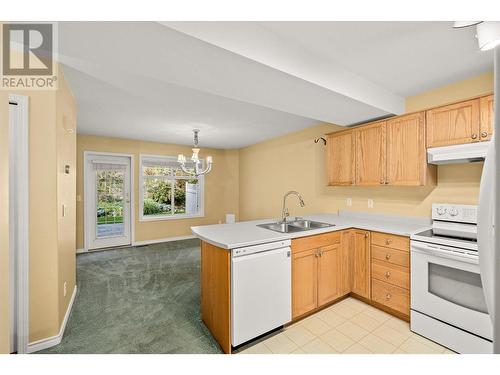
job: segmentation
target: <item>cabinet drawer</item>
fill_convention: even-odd
[[[294,253],[324,246],[340,243],[341,234],[340,230],[336,232],[333,232],[294,239],[292,239],[292,253]]]
[[[409,306],[410,300],[409,291],[405,289],[398,287],[376,279],[372,279],[372,300],[402,313],[409,316]]]
[[[371,254],[372,260],[377,260],[386,262],[404,267],[409,267],[409,252],[394,249],[386,247],[375,246],[371,245]]]
[[[381,246],[388,247],[405,251],[409,252],[409,238],[407,237],[378,232],[372,232],[371,237],[371,244]]]
[[[386,262],[382,262],[374,260],[371,265],[372,278],[380,280],[388,283],[405,289],[409,289],[409,285],[410,281],[408,269],[400,266],[392,265]]]

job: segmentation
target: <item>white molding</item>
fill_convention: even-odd
[[[78,248],[80,249],[76,249],[76,254],[78,254],[88,252],[85,248]]]
[[[193,235],[185,235],[187,236],[182,236],[170,237],[159,239],[150,240],[138,241],[133,244],[133,246],[140,246],[165,242],[169,242],[183,240],[197,238]]]
[[[15,214],[15,218],[10,218],[11,223],[15,223],[17,236],[14,242],[16,246],[17,280],[16,290],[17,304],[17,352],[20,354],[26,353],[28,349],[29,327],[29,107],[29,100],[28,96],[9,94],[9,102],[16,102],[19,109],[17,113],[18,117],[14,125],[9,117],[9,131],[11,135],[9,147],[11,151],[9,157],[14,159],[15,164],[14,171],[9,171],[10,175],[14,180],[10,187],[15,188],[15,206],[13,211]],[[12,160],[9,163],[12,168]],[[8,201],[12,202],[11,196]]]
[[[84,151],[83,154],[83,194],[84,200],[83,204],[84,216],[83,224],[84,240],[84,249],[77,249],[77,253],[82,252],[89,252],[89,242],[87,230],[88,216],[87,204],[88,193],[87,184],[88,180],[87,173],[87,165],[89,156],[94,155],[103,156],[130,157],[130,187],[129,185],[130,193],[130,234],[130,246],[135,242],[135,181],[134,177],[135,169],[135,158],[134,154],[118,153],[95,151]]]
[[[76,296],[77,292],[77,286],[75,285],[72,295],[58,334],[54,336],[39,340],[29,343],[27,353],[31,353],[46,349],[57,345],[60,343],[63,337],[68,320],[71,313]]]

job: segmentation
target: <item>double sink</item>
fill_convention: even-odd
[[[297,219],[293,221],[283,222],[279,222],[262,224],[256,225],[259,227],[278,232],[283,233],[289,233],[305,231],[323,228],[335,226],[335,224],[331,224],[320,222],[303,219]]]

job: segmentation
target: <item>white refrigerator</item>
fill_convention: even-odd
[[[500,215],[500,201],[497,190],[500,186],[499,175],[496,168],[500,165],[500,152],[495,151],[499,149],[500,135],[500,98],[498,94],[500,90],[500,46],[497,46],[494,51],[494,136],[492,137],[484,165],[481,180],[478,213],[478,247],[481,277],[487,305],[493,328],[493,353],[500,353],[500,234],[500,226],[496,223]]]

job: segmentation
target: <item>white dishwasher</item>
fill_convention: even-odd
[[[285,240],[276,242],[235,249],[232,250],[231,259],[231,317],[232,345],[237,346],[285,324],[291,320],[291,240]]]

